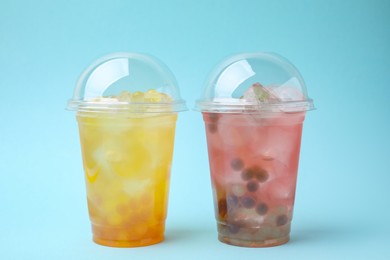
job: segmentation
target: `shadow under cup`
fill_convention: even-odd
[[[93,239],[96,243],[107,246],[120,247],[131,247],[151,245],[160,242],[164,239],[164,232],[167,209],[169,186],[177,113],[127,116],[111,113],[79,113],[77,115],[85,176],[89,215],[92,225]]]
[[[247,247],[260,247],[275,246],[288,242],[290,234],[290,228],[293,212],[303,122],[305,117],[305,112],[287,113],[280,112],[276,113],[222,113],[202,112],[205,123],[216,220],[218,229],[219,240],[228,244]]]

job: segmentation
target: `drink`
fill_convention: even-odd
[[[114,115],[100,116],[95,117],[80,113],[77,117],[79,123],[80,135],[87,189],[88,207],[94,235],[94,241],[100,244],[111,246],[139,246],[156,243],[163,240],[165,218],[166,218],[170,173],[175,132],[176,114],[135,118],[127,118]]]
[[[177,91],[175,97],[175,81],[169,82],[169,71],[165,71],[166,75],[160,74],[162,65],[148,57],[135,54],[117,54],[105,58],[92,66],[80,80],[81,84],[76,90],[75,97],[85,97],[82,101],[75,99],[69,104],[77,109],[76,117],[78,122],[87,194],[87,202],[94,240],[98,244],[115,247],[133,247],[150,245],[161,242],[164,238],[165,222],[167,214],[167,208],[171,167],[174,144],[175,129],[178,111],[185,109],[184,105],[181,101],[174,103],[179,97]],[[114,83],[121,82],[125,87],[130,87],[132,82],[137,82],[136,88],[139,83],[160,82],[167,88],[166,93],[151,89],[143,91],[125,90]],[[102,81],[110,84],[104,86],[103,90],[111,94],[100,93]],[[120,93],[112,94],[112,89],[121,89]],[[107,80],[107,77],[120,75],[118,78]],[[141,74],[138,78],[134,75],[133,70]],[[129,71],[124,74],[123,68]],[[95,85],[88,85],[91,81]],[[98,75],[96,71],[104,75]],[[131,78],[127,79],[130,74]]]
[[[219,239],[225,243],[250,247],[271,246],[284,243],[289,240],[290,226],[294,202],[302,126],[304,118],[304,113],[292,114],[279,114],[274,117],[266,118],[251,114],[234,114],[204,113],[213,193],[219,235]]]
[[[251,54],[242,54],[228,58],[219,65],[207,82],[203,97],[197,101],[197,107],[202,113],[205,124],[215,212],[219,240],[228,244],[247,247],[263,247],[280,245],[289,241],[295,194],[303,122],[307,110],[313,109],[312,102],[308,97],[304,83],[299,73],[290,63],[278,56],[266,53],[255,53]]]

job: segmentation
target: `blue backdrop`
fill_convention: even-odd
[[[220,1],[201,0],[191,1],[168,0],[162,1],[138,0],[42,1],[1,0],[0,5],[0,86],[1,90],[0,171],[0,249],[2,259],[232,259],[248,257],[281,259],[388,259],[390,230],[389,182],[390,112],[390,1],[370,0],[343,1],[331,0],[312,1],[300,0],[264,1],[260,0]],[[228,55],[239,52],[272,51],[285,56],[297,66],[305,79],[310,94],[318,110],[308,113],[304,128],[291,243],[278,247],[261,249],[240,248],[218,243],[214,217],[204,128],[200,113],[192,111],[181,113],[178,121],[165,242],[154,246],[130,249],[116,249],[92,244],[86,204],[84,182],[75,113],[64,111],[80,73],[94,60],[105,54],[119,51],[143,52],[156,56],[168,65],[178,80],[183,97],[191,108],[199,96],[206,76],[215,64]]]

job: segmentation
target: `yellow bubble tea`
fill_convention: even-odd
[[[174,142],[175,128],[177,117],[176,113],[147,114],[134,116],[130,114],[82,112],[77,114],[87,192],[88,207],[95,242],[102,245],[118,247],[129,247],[151,245],[162,241],[164,237],[165,222],[167,211],[169,184]],[[150,98],[157,100],[157,94],[152,91]]]

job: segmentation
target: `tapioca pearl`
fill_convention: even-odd
[[[275,226],[277,221],[278,216],[285,215],[287,215],[288,212],[286,207],[284,206],[273,206],[271,202],[267,204],[268,206],[268,210],[266,215],[264,215],[264,223],[271,226]]]
[[[215,123],[217,122],[219,118],[219,114],[215,113],[210,113],[209,112],[208,117],[210,121],[211,122]]]
[[[240,184],[236,184],[232,185],[232,186],[231,190],[233,194],[234,195],[238,197],[240,197],[244,195],[246,191],[245,186],[244,186]]]
[[[246,181],[247,181],[253,178],[255,173],[253,169],[251,168],[246,168],[248,169],[244,169],[241,174],[241,178]]]
[[[237,211],[239,211],[241,207],[240,203],[240,199],[237,196],[233,195],[229,195],[227,198],[227,213],[226,218],[230,218],[234,216],[235,215]]]
[[[278,226],[282,226],[286,224],[287,224],[288,220],[288,218],[286,214],[281,214],[283,215],[278,215],[276,218],[276,225]]]
[[[232,209],[230,208],[237,206],[239,202],[239,198],[236,196],[232,194],[233,195],[228,195],[227,200],[226,199],[227,203],[228,209]]]
[[[249,181],[246,186],[247,190],[250,192],[254,192],[258,190],[259,186],[258,182],[254,181]]]
[[[217,124],[213,123],[209,123],[207,126],[208,131],[211,133],[216,133],[218,130]]]
[[[227,203],[225,198],[221,198],[223,199],[219,199],[218,204],[218,213],[221,218],[224,218],[226,216],[227,212]]]
[[[258,214],[263,216],[264,215],[268,212],[268,205],[265,203],[259,203],[256,207],[256,211]]]
[[[277,227],[279,231],[281,236],[285,236],[289,235],[291,227],[291,223],[289,222],[283,226],[281,226]]]
[[[254,175],[256,179],[260,182],[266,182],[269,177],[269,175],[267,171],[261,168],[256,168],[254,171]]]
[[[244,162],[239,158],[234,158],[233,161],[232,159],[230,164],[232,169],[237,171],[242,170],[242,169],[244,166]]]
[[[245,208],[249,209],[254,207],[256,203],[254,199],[253,198],[248,196],[243,196],[245,197],[242,197],[240,201],[242,206]]]

